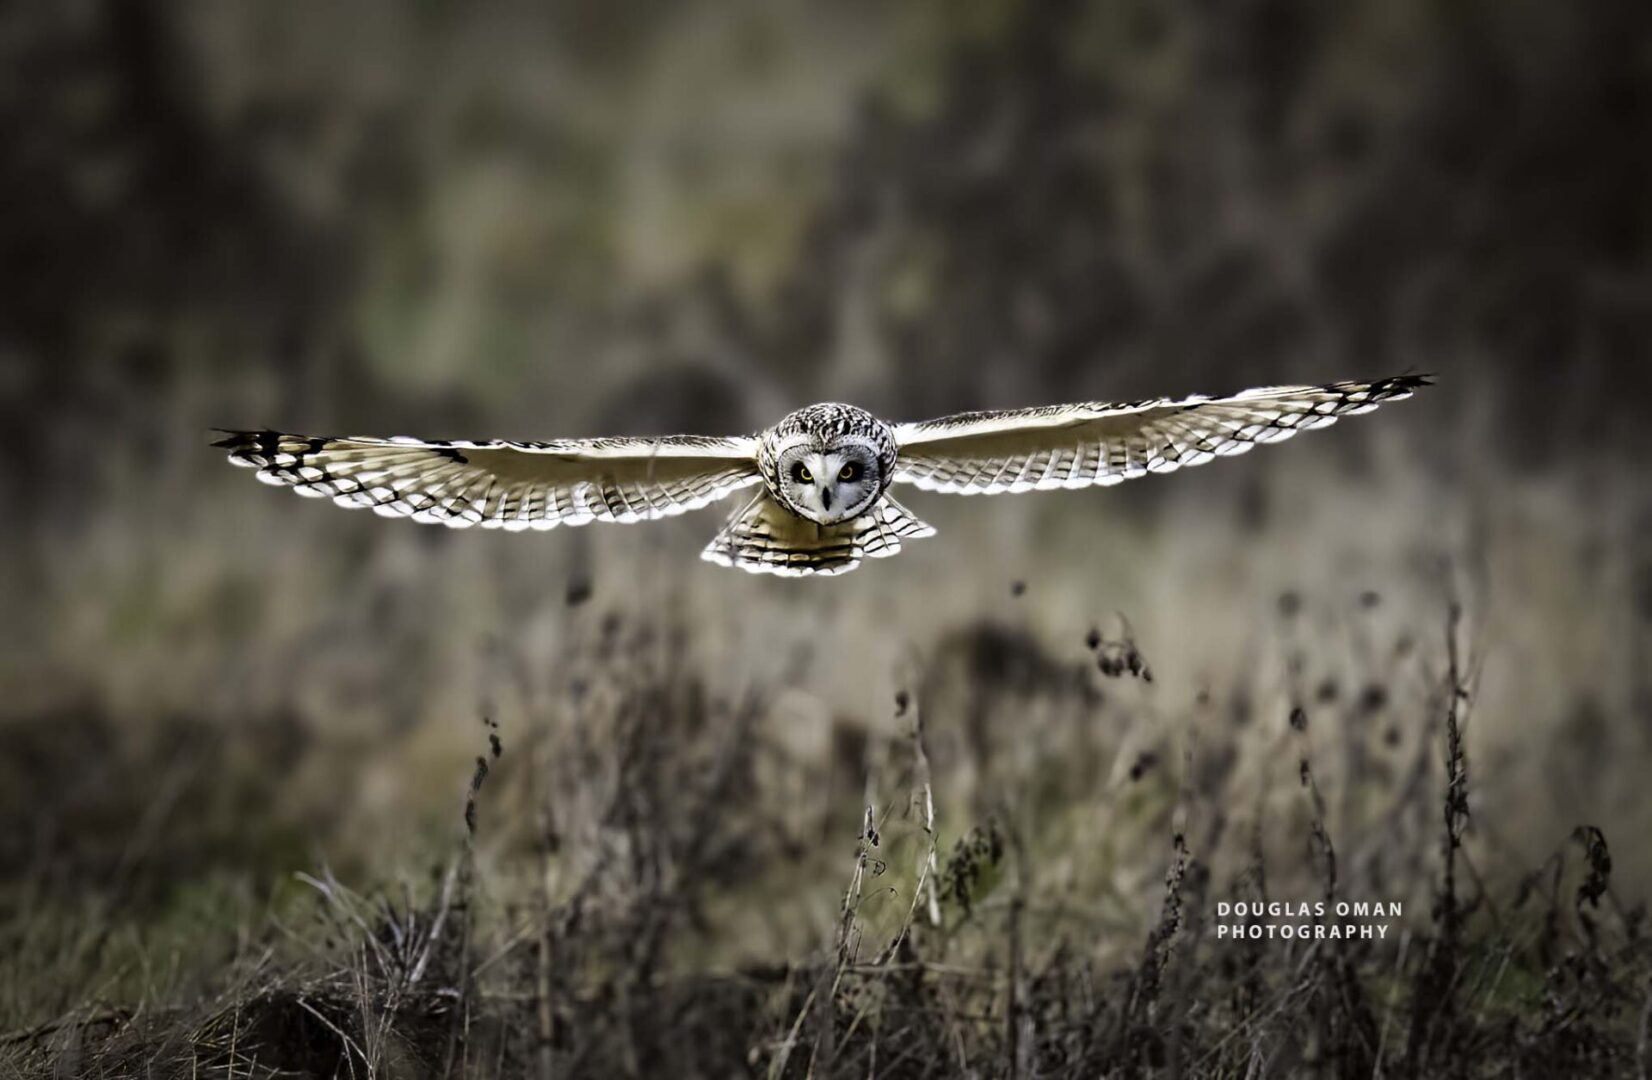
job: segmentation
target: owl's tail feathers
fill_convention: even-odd
[[[866,514],[839,524],[822,526],[791,514],[764,492],[736,511],[701,554],[706,561],[755,573],[771,573],[785,576],[832,575],[851,571],[866,557],[887,557],[900,552],[902,540],[932,536],[935,529],[918,519],[893,499],[884,495]]]

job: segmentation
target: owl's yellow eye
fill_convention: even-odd
[[[812,472],[805,466],[799,464],[797,467],[797,478],[804,483],[812,483],[813,479]]]
[[[850,481],[854,479],[856,475],[856,467],[852,464],[847,464],[840,470],[839,477],[841,481]]]

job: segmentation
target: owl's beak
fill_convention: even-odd
[[[823,487],[820,491],[820,496],[823,509],[829,511],[831,508],[831,493],[829,488]]]

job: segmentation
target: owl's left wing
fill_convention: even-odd
[[[226,449],[232,463],[257,469],[260,481],[293,487],[300,495],[329,498],[340,506],[372,508],[377,514],[451,526],[540,530],[595,521],[626,522],[671,516],[696,509],[759,481],[755,439],[683,436],[522,442],[427,441],[408,438],[312,437],[267,431],[233,431],[214,445]]]
[[[1197,396],[1180,400],[1161,399],[1127,404],[1090,403],[1006,411],[969,413],[895,427],[898,455],[893,480],[933,491],[963,494],[988,494],[1114,484],[1135,477],[1200,464],[1217,456],[1242,454],[1258,443],[1280,441],[1300,431],[1330,425],[1340,417],[1370,411],[1382,402],[1402,399],[1433,380],[1428,375],[1406,375],[1374,381],[1260,388],[1223,398]]]

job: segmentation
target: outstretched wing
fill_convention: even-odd
[[[1127,404],[1090,403],[1006,411],[969,413],[894,427],[899,450],[893,480],[933,491],[963,494],[987,494],[1114,484],[1135,477],[1200,464],[1216,456],[1242,454],[1258,443],[1280,441],[1300,431],[1330,425],[1342,416],[1370,411],[1384,401],[1403,399],[1433,380],[1427,375],[1407,375],[1370,382],[1342,382],[1325,385],[1258,388],[1225,398],[1197,396],[1181,400],[1164,399]]]
[[[292,487],[301,495],[330,498],[340,506],[370,508],[380,515],[465,527],[541,530],[593,521],[629,522],[669,516],[699,508],[760,480],[753,438],[707,438],[687,436],[529,442],[446,442],[401,438],[332,438],[237,430],[213,445],[226,449],[233,464],[257,469],[261,482]]]

